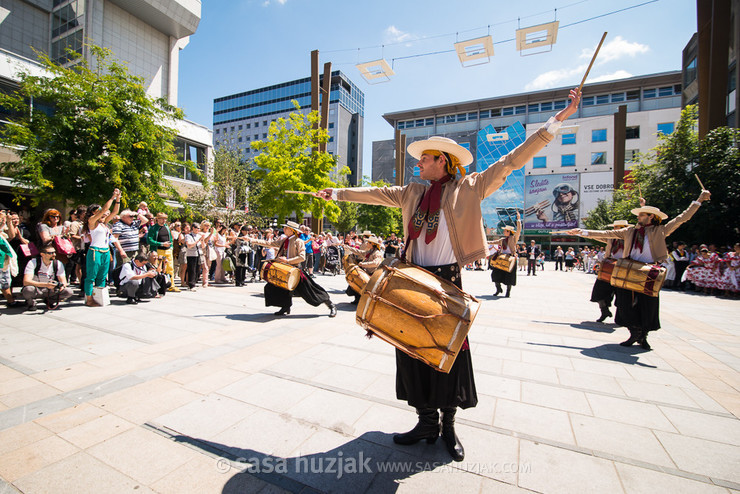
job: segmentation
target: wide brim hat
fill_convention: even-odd
[[[383,241],[376,236],[375,235],[371,235],[371,236],[364,240],[367,242],[375,245],[378,247],[383,247]]]
[[[510,225],[505,225],[507,226],[504,226],[503,230],[506,230],[514,232],[516,231],[515,227],[514,227]]]
[[[296,233],[300,234],[300,231],[301,225],[295,222],[291,221],[287,221],[286,223],[281,226],[286,227],[293,229]]]
[[[366,230],[361,233],[361,236],[371,236],[374,234],[368,230]]]
[[[458,144],[454,140],[439,136],[433,136],[429,138],[413,142],[407,147],[408,153],[416,159],[420,159],[423,152],[427,150],[434,150],[447,153],[457,158],[462,166],[467,166],[473,162],[473,157],[469,150]]]
[[[642,212],[650,214],[653,214],[657,216],[662,220],[667,219],[668,215],[664,213],[657,208],[652,206],[645,206],[637,208],[631,210],[631,213],[637,216]]]
[[[617,220],[612,223],[607,225],[609,227],[627,227],[632,225],[626,220]]]

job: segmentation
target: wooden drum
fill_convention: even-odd
[[[278,287],[291,291],[295,290],[300,280],[300,270],[294,266],[288,264],[277,262],[269,262],[264,265],[262,276],[266,281]]]
[[[491,260],[490,265],[494,268],[508,272],[512,272],[516,268],[517,262],[517,257],[511,254],[500,254]]]
[[[346,271],[346,279],[350,287],[358,294],[362,293],[367,283],[370,279],[370,275],[362,268],[356,264],[351,264]]]
[[[611,275],[610,284],[615,287],[626,289],[657,298],[660,289],[666,277],[666,268],[658,265],[647,264],[632,260],[623,258],[616,261],[613,271]]]
[[[445,373],[449,372],[463,344],[480,306],[480,301],[459,289],[453,284],[417,266],[405,263],[395,257],[385,261],[373,274],[365,287],[356,312],[356,320],[359,325],[411,356],[423,361],[434,369]]]
[[[617,260],[612,258],[605,258],[600,264],[597,278],[607,283],[611,283],[610,282],[614,268],[616,264]]]

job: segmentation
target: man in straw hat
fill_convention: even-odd
[[[593,287],[590,301],[598,303],[601,313],[597,322],[602,322],[613,315],[609,309],[614,295],[614,287],[608,282],[597,277]],[[616,239],[610,239],[605,241],[606,245],[604,255],[604,259],[618,259],[622,258],[624,247],[624,240],[620,238]],[[616,230],[630,226],[627,220],[617,220],[607,226]]]
[[[498,254],[507,254],[517,256],[517,251],[516,247],[522,230],[521,215],[517,212],[517,224],[516,229],[510,225],[506,225],[503,230],[505,236],[492,242],[492,244],[501,243],[501,249]],[[511,287],[516,285],[517,268],[515,266],[513,270],[508,272],[498,269],[492,269],[491,276],[492,282],[495,282],[496,290],[494,296],[499,296],[502,292],[502,283],[507,286],[505,297],[510,297]]]
[[[284,235],[274,240],[270,241],[254,239],[250,240],[252,244],[279,249],[274,257],[276,261],[299,267],[306,261],[305,243],[298,237],[301,233],[301,225],[292,221],[288,221],[283,225]],[[296,294],[303,298],[306,302],[315,307],[324,304],[328,306],[330,310],[329,318],[337,315],[336,308],[325,289],[318,285],[304,270],[301,274],[301,278],[295,290]],[[275,306],[281,309],[274,314],[280,316],[290,314],[292,303],[292,292],[267,282],[264,288],[265,302],[266,306]]]
[[[383,250],[383,241],[374,235],[369,235],[364,241],[359,250],[348,246],[344,248],[354,253],[357,260],[356,264],[368,274],[372,275],[384,259]],[[347,295],[355,297],[351,303],[355,305],[359,303],[360,298],[360,294],[355,291],[351,286],[348,286],[345,292]]]
[[[665,239],[682,224],[688,221],[696,213],[702,202],[710,198],[710,191],[702,190],[700,196],[683,212],[667,223],[662,224],[663,220],[667,219],[667,215],[655,207],[645,205],[644,199],[640,199],[641,206],[630,211],[637,216],[637,224],[629,227],[607,231],[575,229],[569,230],[569,234],[592,238],[597,240],[608,239],[623,239],[623,257],[645,263],[661,263],[667,258],[668,252]],[[616,312],[615,321],[618,325],[627,327],[631,337],[619,345],[628,346],[639,343],[642,348],[647,350],[651,348],[647,340],[648,332],[660,329],[659,312],[659,298],[616,287]]]
[[[461,287],[461,267],[487,256],[488,252],[481,210],[481,201],[502,186],[510,172],[524,167],[554,136],[560,123],[577,111],[581,93],[575,89],[570,92],[570,104],[518,147],[481,173],[465,174],[465,167],[474,161],[470,151],[450,139],[437,136],[411,143],[408,147],[409,154],[418,160],[419,176],[432,184],[411,183],[403,186],[373,188],[325,189],[316,193],[316,197],[401,208],[406,239],[404,253],[409,260]],[[405,400],[417,410],[419,422],[410,432],[394,436],[395,443],[407,445],[426,439],[429,443],[436,441],[440,430],[438,408],[442,411],[442,437],[453,460],[462,461],[465,452],[453,428],[456,407],[469,408],[478,404],[469,349],[466,341],[448,375],[438,371],[400,351],[396,351],[396,393],[398,399]]]

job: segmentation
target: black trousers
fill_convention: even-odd
[[[528,263],[528,267],[527,272],[528,276],[531,273],[536,275],[536,259],[531,259],[527,258]]]
[[[311,278],[307,276],[305,272],[302,272],[301,280],[295,290],[292,292],[267,282],[264,288],[265,302],[265,306],[273,306],[283,308],[290,308],[292,305],[292,298],[293,294],[301,297],[309,304],[315,307],[325,303],[330,302],[329,294]]]
[[[187,283],[190,288],[194,288],[196,286],[199,275],[200,266],[199,261],[199,256],[193,256],[195,257],[187,256]]]
[[[555,261],[555,270],[559,270],[558,269],[562,271],[563,269],[563,258],[556,258]]]

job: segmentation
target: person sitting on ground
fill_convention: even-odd
[[[45,299],[48,309],[55,309],[61,303],[73,295],[72,289],[68,287],[64,267],[61,261],[56,260],[56,250],[50,242],[40,248],[40,256],[29,261],[24,271],[22,295],[26,302],[26,310],[36,310],[36,299]]]
[[[120,276],[121,282],[120,288],[127,296],[126,304],[137,304],[142,298],[156,296],[160,287],[154,279],[158,274],[155,269],[147,269],[148,260],[146,255],[138,254],[134,260],[123,265]]]
[[[159,295],[164,296],[167,291],[171,291],[170,289],[173,283],[172,280],[171,270],[168,265],[169,261],[168,257],[159,255],[156,251],[151,251],[147,257],[148,262],[146,267],[147,271],[154,270],[158,273],[154,278],[154,279],[159,286],[158,293]]]

